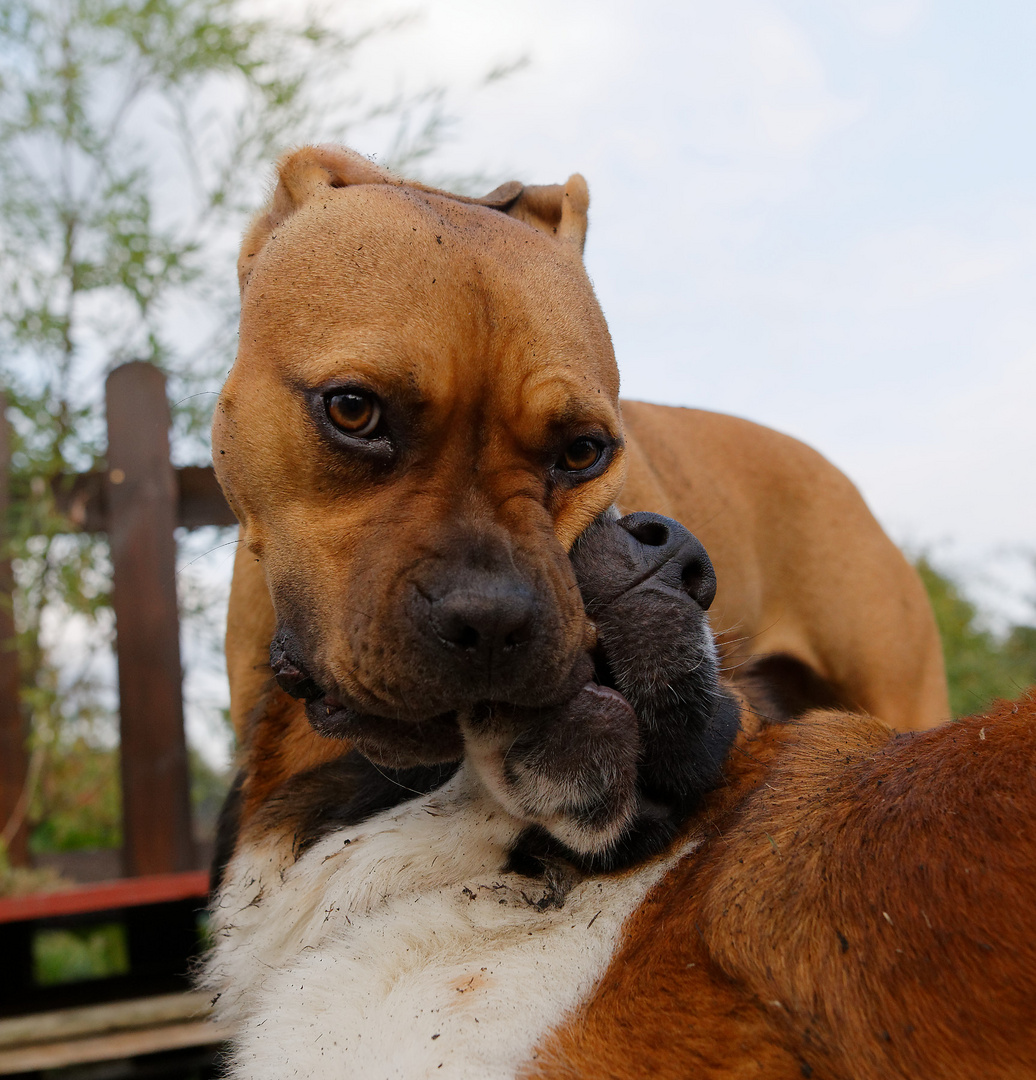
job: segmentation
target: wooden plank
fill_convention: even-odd
[[[117,881],[122,877],[122,848],[106,849],[86,849],[56,852],[33,852],[32,864],[36,869],[49,870],[69,884],[88,884]],[[207,872],[213,861],[215,850],[215,837],[199,837],[195,836],[196,868]]]
[[[38,869],[52,871],[55,876],[71,884],[87,884],[119,880],[122,875],[122,848],[105,848],[55,852],[33,852],[33,866]],[[204,866],[203,862],[198,864],[200,868]]]
[[[13,573],[8,549],[9,535],[7,528],[11,455],[9,426],[6,415],[6,399],[0,391],[0,834],[6,843],[7,856],[13,866],[29,865],[28,834],[25,822],[28,764],[27,744],[28,729],[19,698],[19,666],[12,609]]]
[[[211,525],[226,526],[237,526],[237,519],[227,503],[211,466],[185,466],[176,470],[178,486],[178,526],[190,529]]]
[[[132,362],[115,369],[107,379],[109,535],[113,568],[113,606],[116,618],[121,743],[120,748],[123,799],[124,871],[127,876],[183,871],[196,867],[190,815],[188,766],[183,721],[175,568],[176,482],[169,456],[170,417],[163,374],[148,363]]]
[[[0,1020],[0,1049],[58,1041],[208,1018],[212,1011],[212,995],[207,993],[196,991],[161,995],[37,1013],[25,1016]]]
[[[208,895],[209,878],[207,871],[190,871],[181,873],[154,875],[81,886],[47,893],[38,893],[0,899],[0,924],[106,911],[197,898],[201,907]]]
[[[234,1035],[235,1027],[203,1020],[159,1027],[29,1046],[0,1051],[0,1075],[13,1075],[94,1062],[107,1061],[184,1048],[213,1045],[226,1041]]]
[[[226,501],[211,466],[185,466],[175,470],[178,495],[175,525],[191,530],[206,526],[235,526],[237,520]],[[58,476],[53,480],[52,487],[56,508],[68,517],[71,525],[78,532],[107,532],[109,525],[109,484],[107,471],[94,471],[88,473]],[[12,479],[12,499],[29,498],[29,479],[23,475]]]

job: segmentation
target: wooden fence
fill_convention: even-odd
[[[111,550],[117,655],[123,808],[123,874],[131,876],[193,870],[197,865],[190,815],[188,764],[183,719],[182,684],[176,592],[174,528],[237,524],[209,467],[173,468],[169,454],[170,413],[163,374],[148,363],[132,362],[115,369],[106,380],[108,447],[106,470],[58,478],[53,489],[57,503],[75,529],[107,534]],[[18,701],[19,677],[10,602],[12,579],[10,563],[0,560],[0,828],[22,812],[27,794],[27,716]],[[0,530],[6,518],[9,500],[21,494],[12,488],[9,432],[0,407]],[[8,852],[15,865],[29,860],[24,824],[10,840]]]

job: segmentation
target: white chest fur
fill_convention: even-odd
[[[608,965],[618,943],[624,921],[676,857],[612,877],[586,879],[571,889],[561,908],[538,908],[544,883],[500,871],[521,826],[486,795],[464,767],[446,787],[328,836],[294,863],[283,858],[284,845],[239,853],[229,868],[214,918],[217,944],[208,967],[206,983],[220,994],[220,1014],[241,1024],[230,1076],[251,1080],[283,1080],[294,1075],[320,1080],[445,1077],[494,1080],[514,1077],[549,1030],[586,999]]]

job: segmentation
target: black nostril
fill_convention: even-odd
[[[644,520],[635,523],[627,530],[633,537],[646,546],[661,547],[669,542],[669,530],[665,524],[656,520]]]
[[[278,628],[270,646],[270,664],[276,681],[280,688],[293,697],[308,701],[321,696],[323,692],[309,675],[299,657],[302,651],[297,639],[292,631],[282,626]]]
[[[698,561],[694,560],[684,567],[681,573],[681,582],[685,591],[693,597],[700,589],[702,582],[702,567]]]
[[[717,585],[715,574],[710,562],[706,563],[698,558],[691,558],[683,568],[681,574],[681,583],[684,589],[691,598],[696,601],[703,610],[708,610],[715,598]]]
[[[465,651],[473,651],[478,649],[486,628],[484,619],[478,619],[478,613],[456,608],[448,602],[438,609],[435,614],[435,628],[438,635],[444,642]],[[483,623],[483,633],[473,624],[475,620]]]

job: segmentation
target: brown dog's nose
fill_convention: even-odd
[[[533,565],[504,530],[458,526],[432,555],[419,561],[404,581],[403,610],[408,665],[421,696],[444,702],[441,711],[479,701],[537,704],[557,700],[573,666],[572,646],[565,638],[554,591],[538,566]],[[571,587],[564,597],[579,597]]]
[[[708,610],[715,598],[717,581],[713,566],[701,542],[682,525],[672,519],[650,512],[628,514],[617,523],[643,547],[640,557],[646,565],[660,567],[656,572],[660,579],[672,578],[667,583],[680,587],[704,610]]]
[[[611,603],[628,590],[648,586],[666,588],[695,602],[703,611],[708,609],[715,598],[717,583],[714,568],[702,544],[680,523],[656,513],[637,512],[615,521],[603,519],[593,526],[577,541],[572,553],[573,566],[588,612]]]
[[[430,602],[428,615],[429,627],[447,647],[461,651],[473,665],[486,667],[529,642],[534,635],[535,599],[531,591],[521,583],[491,574],[474,572],[466,582]]]

